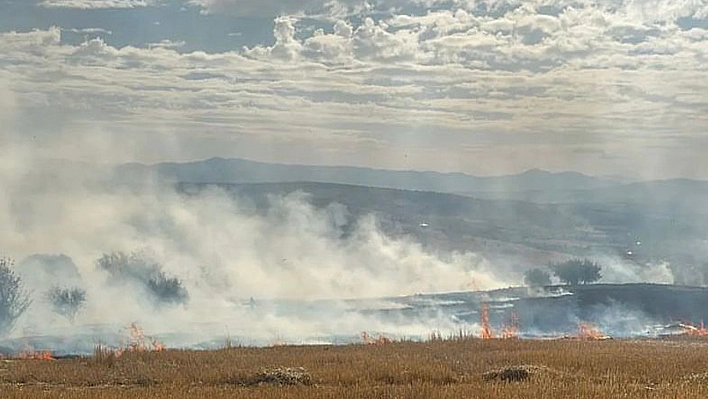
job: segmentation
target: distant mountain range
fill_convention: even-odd
[[[622,181],[617,179],[592,177],[576,172],[552,173],[536,169],[516,175],[493,177],[478,177],[460,173],[444,173],[425,171],[399,171],[354,167],[293,165],[265,163],[239,159],[212,158],[202,161],[183,163],[162,163],[151,165],[132,163],[119,166],[115,171],[117,180],[134,181],[141,178],[157,177],[176,182],[209,183],[253,183],[314,182],[347,184],[364,186],[448,193],[456,193],[550,191],[561,191],[602,188],[620,185]]]
[[[168,182],[209,183],[225,184],[238,183],[282,183],[305,182],[328,183],[457,194],[487,199],[509,199],[540,203],[609,203],[674,204],[680,209],[691,208],[702,213],[708,213],[708,207],[702,204],[708,203],[708,182],[685,179],[633,182],[626,179],[606,177],[594,177],[575,172],[553,173],[537,169],[533,169],[517,175],[490,177],[480,177],[459,173],[443,173],[427,171],[400,171],[355,167],[294,165],[258,162],[241,159],[212,158],[204,161],[180,163],[160,163],[152,165],[133,163],[120,165],[114,169],[115,181],[129,183],[155,179]]]
[[[97,189],[142,190],[156,182],[175,188],[184,195],[195,195],[216,185],[229,193],[253,203],[259,211],[266,211],[269,196],[301,191],[309,193],[308,200],[319,209],[335,202],[344,205],[351,215],[351,224],[363,215],[374,214],[386,235],[409,237],[432,251],[474,251],[493,261],[495,265],[508,265],[510,272],[567,256],[629,255],[638,263],[669,261],[677,281],[692,282],[697,271],[706,272],[700,279],[708,281],[708,182],[684,179],[657,181],[629,181],[618,178],[589,176],[574,172],[552,173],[536,169],[510,176],[478,177],[464,174],[417,171],[396,171],[354,167],[271,164],[240,159],[214,158],[198,162],[145,164],[132,163],[104,169],[70,162],[28,170],[22,191],[42,193],[49,178],[56,185],[90,184]],[[83,173],[93,177],[85,182],[78,178]]]

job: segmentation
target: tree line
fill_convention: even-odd
[[[106,272],[111,276],[110,285],[129,285],[140,290],[134,293],[156,307],[183,305],[189,301],[189,294],[180,279],[170,276],[162,270],[162,265],[153,259],[144,250],[129,253],[119,252],[105,254],[95,262],[96,268]],[[11,332],[20,316],[25,313],[32,303],[34,293],[27,289],[21,277],[16,273],[14,261],[10,258],[0,257],[0,337],[6,336]],[[64,317],[73,323],[87,302],[87,293],[84,288],[73,286],[60,286],[61,281],[55,276],[48,290],[39,293],[43,299],[47,301],[53,312]]]
[[[534,268],[525,272],[524,277],[524,283],[528,286],[546,286],[552,284],[552,274],[563,284],[570,285],[578,285],[594,283],[598,281],[602,278],[601,267],[598,263],[589,259],[579,259],[575,258],[562,262],[549,264],[547,268]]]

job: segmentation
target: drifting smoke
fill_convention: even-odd
[[[69,256],[63,255],[37,254],[27,257],[18,263],[16,268],[26,288],[32,291],[45,290],[47,282],[54,281],[69,285],[82,285],[81,276],[77,267]]]
[[[668,262],[664,262],[640,264],[635,262],[609,257],[601,257],[600,261],[603,266],[603,282],[612,283],[637,283],[641,282],[663,284],[674,284],[674,277],[671,266]]]
[[[0,173],[0,240],[2,253],[20,260],[17,269],[32,292],[33,303],[14,328],[14,337],[61,335],[83,337],[89,346],[100,340],[107,341],[123,327],[137,320],[148,332],[173,336],[168,345],[192,346],[211,341],[222,342],[227,333],[246,343],[267,343],[277,339],[303,342],[330,340],[334,337],[358,336],[362,331],[379,331],[406,336],[424,336],[433,330],[456,330],[460,324],[434,310],[421,317],[389,320],[360,311],[343,299],[409,295],[414,293],[496,288],[506,285],[483,258],[471,252],[455,253],[443,259],[405,238],[391,238],[381,232],[373,215],[353,220],[345,207],[335,204],[316,209],[303,192],[269,197],[265,213],[250,201],[213,189],[191,196],[178,194],[171,185],[116,186],[103,176],[42,159],[22,145],[15,146],[8,157],[3,150]],[[56,294],[74,288],[81,291],[81,301],[57,310]]]
[[[31,291],[33,302],[17,323],[13,333],[26,346],[30,336],[38,336],[46,348],[90,352],[95,342],[116,342],[125,334],[123,327],[137,321],[152,335],[161,335],[169,346],[207,347],[223,343],[227,335],[244,344],[268,344],[276,340],[286,342],[346,342],[364,331],[410,337],[439,332],[479,329],[478,298],[462,297],[443,302],[419,296],[405,302],[395,297],[420,293],[497,289],[518,281],[518,276],[499,275],[499,270],[474,252],[455,252],[444,258],[405,237],[387,237],[372,214],[354,219],[344,206],[336,204],[318,208],[312,205],[306,192],[268,197],[266,206],[212,187],[195,195],[178,194],[173,187],[148,179],[140,185],[116,184],[104,169],[56,161],[12,130],[14,101],[5,90],[0,90],[0,126],[4,126],[0,141],[0,254],[18,258],[17,272]],[[546,295],[528,302],[522,315],[522,329],[532,325],[531,315],[548,315],[547,325],[570,326],[586,317],[573,307],[572,295]],[[665,266],[647,268],[601,260],[606,281],[669,281]],[[635,329],[633,310],[611,306],[593,312],[614,322],[607,329]],[[80,143],[82,152],[102,158],[114,143],[87,141]],[[519,304],[508,298],[490,311],[494,323],[504,316],[503,311]],[[52,342],[50,336],[63,337]]]

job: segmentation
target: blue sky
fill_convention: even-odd
[[[532,168],[655,178],[676,177],[708,178],[708,43],[708,0],[377,0],[365,2],[354,0],[188,0],[0,0],[0,146],[29,156],[106,163],[134,161],[149,162],[194,160],[216,156],[311,164],[340,164],[402,169],[427,169],[487,175],[513,173]]]
[[[88,38],[100,37],[114,47],[135,46],[143,46],[168,40],[175,43],[184,42],[178,49],[183,52],[200,50],[210,52],[239,51],[242,47],[273,42],[273,17],[256,17],[248,18],[202,13],[201,7],[175,2],[157,7],[105,8],[91,9],[41,6],[42,2],[34,0],[0,2],[3,11],[0,17],[0,28],[4,31],[29,31],[33,29],[47,29],[54,26],[62,27],[62,43],[78,45]]]

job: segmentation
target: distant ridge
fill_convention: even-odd
[[[377,169],[360,167],[293,165],[261,162],[239,159],[212,158],[202,161],[179,163],[160,163],[153,165],[133,163],[118,166],[115,170],[115,176],[120,181],[130,181],[152,177],[177,182],[206,183],[253,183],[300,182],[304,181],[346,184],[387,188],[454,193],[533,191],[549,191],[591,189],[615,186],[621,184],[612,179],[591,177],[577,172],[567,172],[553,173],[537,169],[533,169],[516,175],[493,177],[480,177],[459,173],[444,173],[428,171],[404,171]]]

